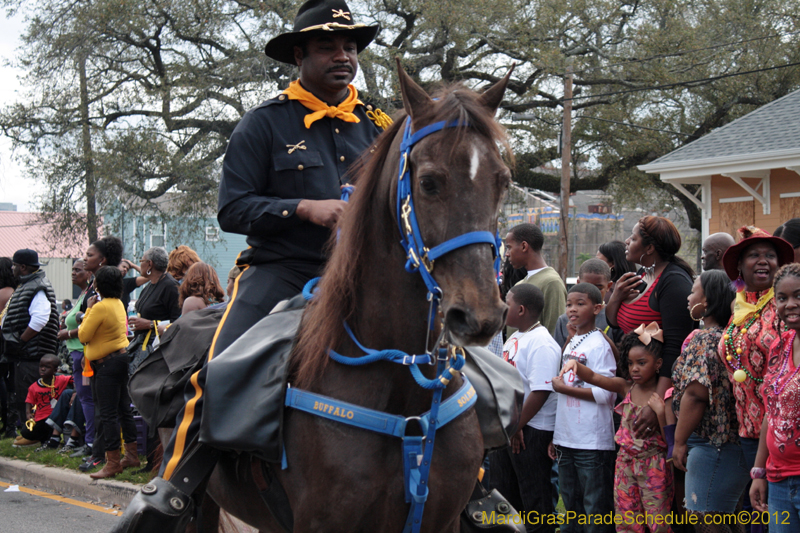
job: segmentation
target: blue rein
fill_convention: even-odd
[[[349,337],[366,355],[356,357],[346,357],[329,348],[329,356],[338,363],[351,366],[359,366],[382,361],[387,361],[407,366],[418,385],[434,392],[430,411],[420,416],[405,417],[384,413],[313,393],[289,387],[286,394],[285,406],[363,429],[402,439],[402,448],[406,502],[411,504],[403,533],[416,533],[420,531],[424,506],[428,496],[428,482],[436,430],[470,409],[476,402],[475,390],[466,377],[462,375],[463,384],[455,394],[442,402],[443,391],[465,363],[463,348],[452,346],[438,348],[435,354],[410,355],[399,350],[374,350],[361,345],[346,321],[343,326]],[[468,127],[466,123],[441,121],[427,126],[412,134],[410,116],[406,121],[401,148],[400,166],[397,188],[397,221],[401,236],[401,244],[407,255],[405,269],[409,272],[419,272],[428,290],[427,298],[430,303],[429,330],[433,330],[438,306],[443,294],[432,273],[436,260],[457,249],[475,244],[489,244],[493,249],[495,274],[500,271],[500,234],[486,231],[468,232],[428,249],[424,244],[414,208],[409,160],[414,145],[429,135],[447,128]],[[407,422],[417,420],[422,431],[422,436],[406,436]],[[303,295],[308,300],[312,299],[319,277],[309,281],[303,289]],[[425,377],[420,368],[420,364],[437,364],[436,376],[432,379]],[[354,188],[347,186],[342,189],[342,199],[347,201]]]

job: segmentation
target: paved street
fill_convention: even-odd
[[[38,533],[63,533],[67,531],[78,531],[88,533],[107,533],[118,518],[103,511],[103,506],[83,502],[37,491],[48,496],[27,493],[27,487],[20,487],[20,492],[5,492],[11,483],[6,479],[0,479],[0,515],[2,519],[0,531],[16,532],[31,531]]]

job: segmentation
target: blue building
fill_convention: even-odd
[[[143,252],[152,247],[163,247],[168,253],[180,245],[185,245],[195,250],[203,261],[209,264],[216,270],[224,289],[229,271],[234,265],[238,254],[247,247],[246,236],[223,232],[220,228],[214,212],[205,216],[173,214],[174,210],[169,208],[174,195],[169,194],[152,202],[149,207],[135,200],[128,201],[124,203],[118,200],[112,204],[103,218],[105,229],[104,233],[118,236],[124,243],[124,257],[138,264]]]

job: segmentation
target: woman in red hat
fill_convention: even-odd
[[[752,468],[757,450],[760,430],[764,414],[764,404],[760,391],[771,345],[780,335],[783,325],[777,313],[774,300],[773,281],[779,267],[794,261],[794,250],[788,242],[781,238],[772,236],[760,229],[752,226],[746,226],[737,230],[743,239],[728,249],[723,257],[723,265],[737,292],[733,315],[724,331],[719,346],[719,354],[728,371],[733,387],[740,437],[748,469]]]

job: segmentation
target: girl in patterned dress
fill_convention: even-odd
[[[653,533],[668,533],[672,530],[663,519],[659,520],[656,516],[664,517],[669,513],[673,494],[672,471],[666,459],[667,444],[662,429],[656,427],[649,437],[643,439],[634,437],[633,426],[636,419],[648,404],[658,415],[660,427],[665,426],[663,401],[657,393],[658,374],[662,364],[663,332],[653,321],[648,327],[643,324],[623,338],[620,349],[620,365],[627,364],[630,381],[620,377],[610,378],[596,374],[587,367],[574,360],[566,362],[560,375],[573,371],[580,380],[625,397],[616,409],[623,419],[615,439],[620,448],[617,457],[615,473],[615,491],[614,496],[616,513],[622,516],[622,522],[616,526],[619,532],[643,533],[646,527]]]
[[[752,485],[750,491],[750,500],[757,511],[770,514],[760,516],[762,522],[768,519],[770,533],[800,532],[800,339],[797,334],[800,329],[800,264],[793,263],[783,267],[776,275],[774,287],[777,312],[787,329],[773,344],[770,352],[761,393],[765,401],[765,416],[761,428],[759,446],[754,466],[751,471]]]

